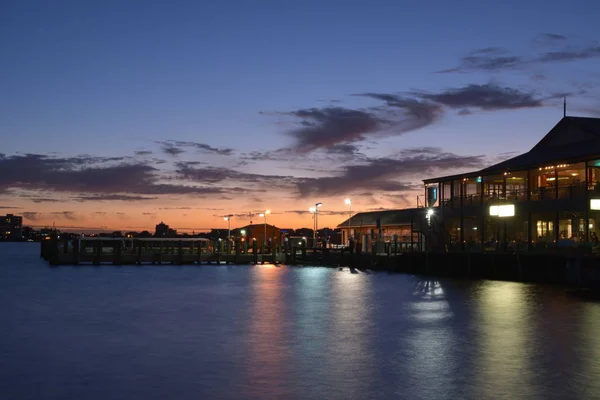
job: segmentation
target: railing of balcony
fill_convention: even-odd
[[[571,185],[559,186],[558,188],[552,187],[534,189],[530,191],[530,197],[531,201],[539,201],[561,199],[571,200],[582,199],[586,196],[586,189],[585,184],[575,184]],[[483,205],[492,205],[500,201],[519,202],[527,201],[527,188],[520,190],[512,190],[505,193],[487,194],[483,195]],[[463,207],[477,206],[482,204],[481,194],[473,194],[463,196]],[[450,199],[445,199],[441,201],[443,208],[460,208],[461,200],[461,196],[455,196]],[[600,186],[589,187],[589,195],[593,194],[600,195]]]

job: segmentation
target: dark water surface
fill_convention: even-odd
[[[391,399],[600,399],[600,303],[569,295],[564,288],[491,281],[470,282],[381,273],[353,273],[326,268],[258,266],[151,266],[137,267],[89,266],[50,268],[38,258],[39,244],[0,244],[0,399]]]

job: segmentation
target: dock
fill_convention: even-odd
[[[308,266],[349,267],[354,269],[452,277],[459,278],[551,283],[600,289],[600,257],[596,254],[583,254],[564,252],[522,253],[508,252],[445,252],[397,251],[388,247],[385,252],[377,252],[375,245],[372,252],[360,252],[360,243],[356,250],[342,249],[270,246],[258,246],[255,241],[249,247],[239,242],[232,243],[230,250],[223,241],[213,241],[202,238],[105,238],[91,237],[69,240],[61,240],[55,236],[41,242],[40,256],[52,266],[71,265],[128,265],[277,264]]]

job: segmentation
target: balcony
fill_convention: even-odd
[[[509,191],[505,194],[501,192],[490,194],[473,194],[462,196],[462,206],[466,208],[483,206],[484,207],[506,202],[516,204],[527,202],[528,200],[532,202],[543,202],[555,200],[572,201],[580,202],[586,200],[586,189],[585,184],[576,184],[554,187],[533,189],[529,191],[529,199],[527,189]],[[461,196],[454,196],[451,198],[441,200],[442,207],[446,209],[461,209]],[[587,196],[600,198],[600,185],[596,186],[590,186],[587,191]]]

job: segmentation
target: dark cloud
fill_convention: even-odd
[[[536,97],[535,93],[526,92],[513,88],[507,87],[503,87],[493,84],[477,85],[479,84],[472,84],[470,85],[456,89],[450,89],[437,93],[421,93],[420,96],[426,99],[443,105],[451,108],[464,109],[475,108],[488,111],[512,109],[540,107],[544,105],[541,98]]]
[[[421,129],[438,121],[444,114],[446,108],[459,109],[459,115],[467,115],[472,113],[474,109],[488,111],[539,107],[543,106],[543,99],[530,92],[494,84],[473,84],[458,88],[452,88],[437,93],[413,92],[406,95],[368,92],[352,95],[370,98],[382,102],[381,106],[356,110],[338,107],[302,109],[282,114],[289,116],[293,116],[299,119],[301,127],[288,132],[296,141],[291,148],[283,148],[273,152],[251,153],[244,159],[276,160],[291,159],[290,154],[299,154],[304,156],[309,152],[324,150],[327,155],[342,155],[346,157],[338,160],[343,161],[352,159],[352,155],[360,155],[356,142],[382,137],[395,136]],[[479,49],[478,54],[494,54],[498,49]]]
[[[319,209],[319,215],[338,216],[346,216],[349,214],[348,210],[340,211],[327,210]],[[303,215],[308,215],[313,214],[308,210],[289,210],[284,212],[290,214]]]
[[[320,108],[301,109],[282,114],[299,118],[301,127],[288,132],[295,140],[294,150],[304,153],[320,148],[328,147],[340,143],[364,140],[366,135],[380,131],[388,123],[372,112],[338,107],[326,107]]]
[[[510,68],[514,68],[520,65],[524,61],[521,57],[513,55],[509,55],[505,49],[494,47],[490,47],[488,48],[480,49],[473,51],[462,57],[458,66],[453,68],[438,71],[438,73],[447,73],[474,70],[492,71]]]
[[[547,52],[539,55],[534,61],[543,63],[556,62],[568,62],[587,59],[596,58],[600,57],[600,45],[596,45],[588,46],[583,48],[577,49],[572,49],[568,48],[560,50]]]
[[[565,42],[569,39],[567,36],[561,34],[551,33],[542,33],[534,38],[533,42],[538,45],[547,46],[559,45]]]
[[[277,158],[290,151],[303,154],[320,149],[331,149],[332,153],[339,153],[340,149],[351,150],[351,147],[334,147],[340,145],[347,146],[353,143],[376,137],[382,137],[398,135],[419,129],[430,124],[442,115],[443,111],[441,106],[422,99],[412,98],[407,98],[392,94],[378,93],[364,93],[353,95],[371,98],[383,102],[384,106],[365,109],[352,109],[340,107],[330,107],[303,109],[278,114],[295,117],[301,126],[287,133],[296,140],[291,149],[281,149],[275,154],[271,153],[255,154],[256,157],[271,158]]]
[[[45,202],[54,203],[64,201],[62,200],[51,198],[33,197],[31,199],[32,202],[37,203],[47,203]]]
[[[416,176],[419,181],[428,174],[440,171],[482,167],[485,163],[484,156],[461,156],[451,153],[445,152],[438,148],[430,147],[423,147],[404,150],[392,157],[387,157],[376,159],[372,159],[365,163],[350,165],[343,168],[343,172],[340,176],[317,178],[307,178],[297,184],[299,193],[303,197],[320,195],[324,196],[335,195],[343,195],[358,191],[377,192],[393,192],[412,191],[422,188],[421,183],[415,184],[409,181]]]
[[[388,115],[392,114],[393,128],[393,132],[398,133],[403,133],[416,130],[432,124],[443,115],[443,109],[440,105],[422,99],[410,98],[394,94],[384,93],[362,93],[354,96],[361,96],[373,98],[384,102],[388,108],[386,111]]]
[[[27,220],[34,221],[38,220],[42,217],[41,213],[37,212],[23,212],[23,217]]]
[[[161,149],[165,154],[176,157],[180,154],[185,152],[186,151],[170,142],[159,142],[161,145]]]
[[[143,150],[141,151],[135,151],[135,155],[142,156],[152,155],[154,153],[151,151]]]
[[[121,163],[113,165],[104,165],[90,164],[90,159],[49,157],[44,155],[35,154],[0,156],[0,189],[16,188],[30,190],[48,190],[58,192],[85,193],[89,196],[101,194],[128,194],[151,195],[174,194],[193,194],[200,195],[221,194],[224,190],[214,186],[205,187],[157,183],[161,178],[160,172],[155,167],[145,164],[137,164]]]
[[[175,164],[176,168],[175,173],[177,179],[189,180],[194,182],[207,184],[218,183],[233,183],[237,184],[242,183],[256,184],[258,183],[279,186],[283,184],[294,184],[296,179],[292,176],[274,175],[265,175],[241,172],[226,168],[208,167],[196,167],[195,165],[184,162],[179,162]]]
[[[22,207],[8,206],[0,206],[0,209],[22,209]]]
[[[567,40],[567,37],[563,35],[559,34],[551,33],[545,33],[541,35],[545,38],[545,39],[555,41],[560,41]]]
[[[162,151],[171,156],[177,156],[182,153],[184,153],[186,148],[191,148],[204,153],[209,153],[226,156],[232,155],[234,153],[234,149],[230,148],[219,148],[211,146],[207,144],[195,142],[185,141],[167,140],[169,141],[163,141],[155,142],[161,145]]]
[[[69,220],[77,220],[80,218],[72,211],[60,211],[58,212],[51,212],[50,214],[55,216],[63,218]]]
[[[545,33],[535,37],[534,42],[551,51],[540,52],[540,48],[532,50],[529,56],[522,56],[509,53],[506,49],[495,47],[490,47],[473,51],[462,57],[456,67],[445,69],[437,72],[440,73],[450,73],[476,71],[496,71],[520,68],[534,65],[561,62],[568,62],[596,58],[600,57],[600,44],[594,43],[585,45],[581,44],[569,44],[571,41],[567,36],[553,33]]]
[[[158,198],[156,197],[135,196],[130,195],[112,194],[100,194],[96,195],[87,195],[76,197],[75,200],[80,201],[136,201],[153,200]]]

